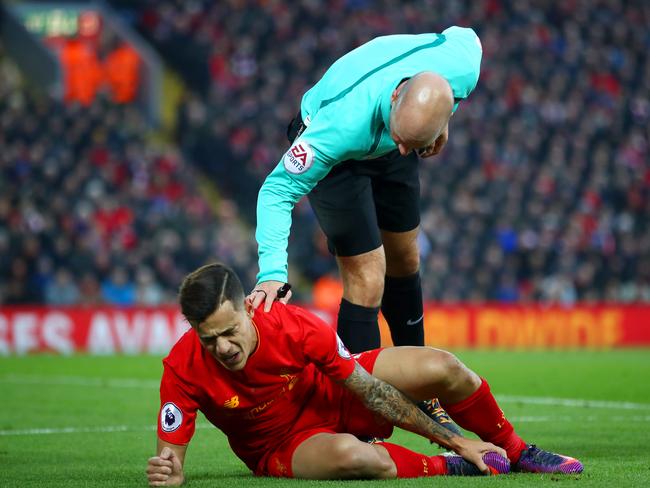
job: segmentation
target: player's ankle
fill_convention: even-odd
[[[518,462],[521,456],[522,452],[526,449],[527,445],[514,431],[510,437],[502,446],[506,451],[507,456],[511,463],[514,464]]]
[[[429,457],[429,463],[427,476],[431,476],[446,475],[447,473],[447,465],[446,461],[445,456],[441,455],[438,455]]]

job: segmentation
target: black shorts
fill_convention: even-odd
[[[329,174],[314,187],[308,196],[310,203],[327,238],[330,252],[338,256],[354,256],[379,248],[382,243],[380,229],[392,232],[404,232],[414,230],[420,224],[420,190],[418,166],[419,160],[415,152],[403,157],[396,150],[379,158],[368,160],[348,160],[336,165]],[[290,142],[303,130],[302,123],[298,116],[289,126],[288,135]]]

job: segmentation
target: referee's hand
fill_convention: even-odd
[[[274,281],[265,281],[257,284],[255,287],[245,299],[247,305],[249,305],[254,311],[261,304],[264,302],[264,311],[266,312],[270,311],[272,304],[276,299],[283,303],[287,303],[292,295],[290,289],[284,297],[278,298],[278,290],[286,284],[284,282]]]

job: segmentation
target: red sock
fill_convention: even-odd
[[[447,474],[446,462],[443,456],[427,456],[410,450],[401,446],[395,444],[384,442],[376,444],[383,446],[388,452],[397,467],[397,478],[411,478],[442,475]]]
[[[456,423],[463,428],[477,434],[482,440],[493,443],[506,450],[509,460],[513,463],[518,461],[522,451],[526,448],[525,442],[516,434],[512,425],[506,418],[492,394],[486,380],[482,379],[480,387],[466,399],[451,405],[443,404],[444,408]]]

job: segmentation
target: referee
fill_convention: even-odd
[[[387,321],[394,345],[424,345],[423,310],[417,239],[420,224],[418,157],[426,158],[438,154],[448,139],[448,122],[460,102],[469,96],[478,81],[482,52],[480,40],[472,29],[453,26],[440,33],[383,36],[374,39],[341,57],[303,97],[299,113],[289,126],[288,135],[292,145],[262,185],[258,195],[256,236],[259,255],[258,283],[248,298],[255,308],[264,302],[266,310],[270,309],[280,287],[287,282],[287,247],[293,205],[303,196],[307,195],[338,264],[344,290],[338,316],[338,335],[352,353],[380,347],[378,313],[381,309]]]

